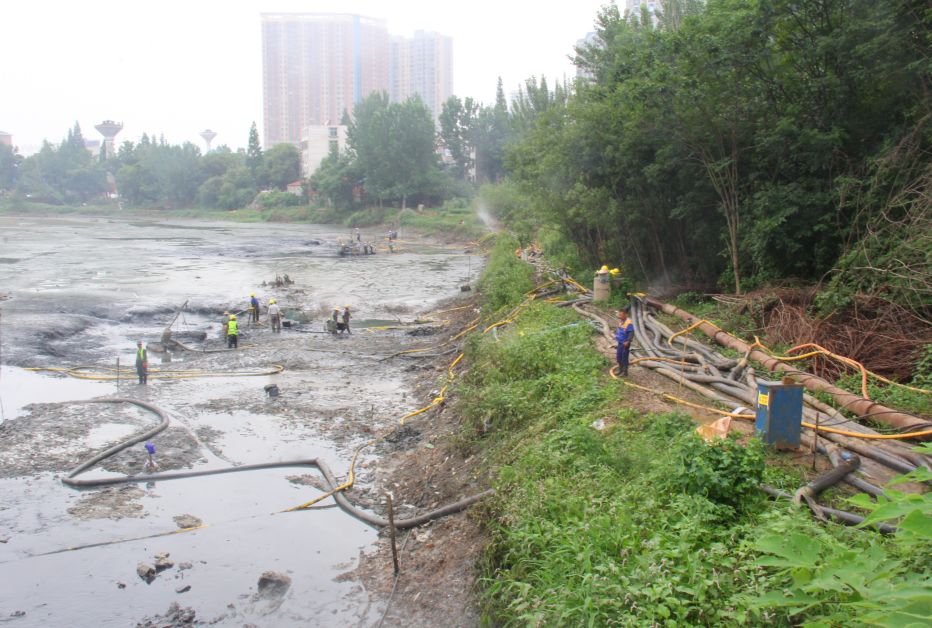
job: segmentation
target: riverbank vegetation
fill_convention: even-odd
[[[731,438],[708,445],[698,437],[688,416],[642,412],[632,405],[621,385],[607,376],[608,361],[593,348],[593,329],[573,312],[539,302],[524,310],[510,325],[468,339],[465,361],[469,368],[456,387],[455,410],[465,418],[460,447],[484,460],[497,491],[485,513],[490,540],[481,565],[479,597],[487,623],[498,625],[778,625],[907,625],[928,618],[932,501],[926,496],[910,502],[891,492],[891,507],[859,502],[881,519],[909,514],[916,521],[889,538],[870,531],[814,522],[805,510],[767,500],[757,487],[761,481],[792,491],[804,482],[801,472],[764,464],[772,456],[755,440]],[[487,324],[498,320],[520,302],[531,285],[530,267],[514,256],[515,240],[500,236],[479,284]]]
[[[526,244],[537,242],[549,257],[585,282],[602,263],[619,267],[644,290],[668,294],[686,290],[750,295],[737,308],[772,302],[758,321],[773,345],[815,342],[865,362],[870,368],[905,382],[932,340],[932,97],[928,88],[932,81],[932,15],[924,4],[903,0],[879,3],[862,0],[710,0],[665,2],[663,14],[623,15],[617,6],[606,6],[597,20],[594,39],[578,50],[576,62],[586,76],[570,86],[529,79],[510,106],[503,160],[506,179],[481,188],[478,199]]]

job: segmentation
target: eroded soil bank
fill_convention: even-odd
[[[0,616],[17,626],[80,625],[109,626],[183,624],[193,609],[195,621],[217,625],[372,625],[380,619],[387,595],[359,562],[360,552],[371,552],[378,533],[325,501],[312,511],[272,514],[321,495],[319,475],[311,469],[278,469],[78,491],[64,487],[59,479],[86,458],[159,422],[153,414],[134,406],[86,402],[105,395],[138,398],[161,407],[171,415],[171,426],[153,438],[161,471],[216,468],[315,457],[325,460],[342,479],[356,447],[394,427],[399,416],[422,405],[442,380],[446,365],[438,361],[386,357],[403,349],[430,346],[458,330],[458,313],[423,320],[459,294],[459,286],[479,271],[480,259],[463,254],[468,245],[435,244],[403,232],[393,254],[380,245],[375,256],[338,258],[336,241],[349,235],[328,227],[0,217],[5,254],[0,269],[3,300],[0,451],[0,570],[5,586]],[[423,428],[414,425],[360,454],[353,501],[380,512],[384,486],[373,484],[377,472],[387,478],[404,453],[432,452]],[[223,311],[242,312],[252,291],[264,304],[274,296],[294,325],[277,334],[240,318],[240,350],[227,352],[219,335]],[[139,474],[147,457],[140,444],[111,457],[81,477]],[[118,384],[104,368],[132,365],[135,340],[148,342],[153,375],[146,387],[124,374]],[[353,335],[330,336],[321,323],[333,307],[349,304],[353,312]],[[188,304],[171,329],[193,351],[159,352],[162,332],[183,302]],[[270,570],[287,576],[291,583],[271,597],[258,591],[259,576]],[[171,563],[148,582],[137,574],[137,567],[165,553]],[[74,368],[92,366],[81,374],[100,379],[74,379],[60,373],[26,371],[30,367]],[[399,516],[434,505],[444,494],[415,501],[399,500]],[[157,369],[193,372],[198,376],[160,378]],[[408,542],[429,542],[430,527]],[[273,365],[285,367],[279,375],[261,375]],[[273,280],[286,274],[292,283],[276,287]],[[266,395],[267,384],[278,385],[279,396]],[[199,520],[202,527],[168,535]]]

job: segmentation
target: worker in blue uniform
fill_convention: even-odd
[[[250,321],[253,324],[257,324],[259,321],[259,302],[257,298],[255,293],[250,293],[250,305],[249,309]]]
[[[617,313],[619,323],[615,334],[615,338],[617,343],[616,354],[616,358],[618,365],[618,372],[619,376],[627,376],[629,362],[630,346],[634,336],[634,325],[632,320],[628,317],[628,313],[626,309],[620,309]]]

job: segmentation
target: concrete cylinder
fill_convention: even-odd
[[[598,271],[596,274],[594,281],[593,296],[593,301],[605,301],[609,300],[611,293],[611,284],[608,272]]]

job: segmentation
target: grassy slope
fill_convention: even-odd
[[[829,572],[826,583],[840,581],[827,559],[853,549],[856,555],[875,551],[873,570],[891,567],[876,590],[900,585],[929,569],[928,542],[912,547],[870,533],[816,524],[807,513],[766,501],[754,487],[761,479],[790,490],[799,485],[799,475],[764,467],[762,449],[728,440],[710,448],[697,438],[688,420],[678,415],[651,416],[625,406],[624,391],[606,376],[607,361],[593,349],[589,330],[570,312],[539,303],[526,310],[513,325],[468,341],[466,362],[472,366],[458,387],[458,409],[465,418],[462,446],[481,453],[491,467],[498,493],[490,507],[490,538],[479,586],[487,622],[506,625],[713,625],[742,623],[788,625],[819,618],[851,625],[865,612],[848,588],[826,591],[802,612],[759,596],[791,587],[788,573],[758,564],[770,552],[760,539],[784,539],[792,531],[812,540],[810,575]],[[529,286],[528,268],[517,263],[512,252],[517,243],[501,237],[480,284],[487,309],[499,311],[486,322],[498,320]],[[876,591],[872,603],[905,605]],[[609,425],[601,432],[590,426],[599,418]]]

